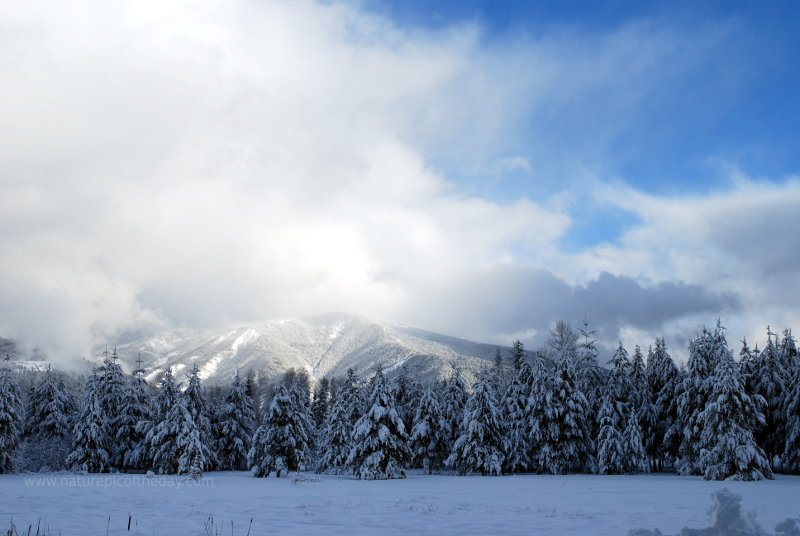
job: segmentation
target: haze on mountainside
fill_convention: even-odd
[[[94,354],[98,345],[171,336],[183,329],[202,334],[339,311],[395,322],[499,346],[520,338],[531,349],[542,343],[555,320],[590,321],[605,346],[644,344],[664,335],[677,356],[700,327],[721,316],[733,339],[763,340],[765,326],[797,326],[800,202],[796,145],[797,105],[788,88],[795,87],[797,46],[775,12],[682,6],[669,13],[643,7],[605,18],[517,13],[510,22],[492,11],[428,13],[424,8],[414,17],[378,2],[178,2],[161,5],[89,1],[79,9],[56,2],[6,3],[1,12],[0,118],[0,336],[16,340],[27,355],[36,347],[61,366]]]

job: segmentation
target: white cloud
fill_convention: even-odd
[[[692,57],[719,42],[719,31],[693,38],[636,24],[602,36],[561,35],[485,45],[478,27],[468,24],[434,32],[404,30],[349,3],[223,1],[158,3],[84,2],[4,2],[0,14],[0,170],[0,335],[16,337],[67,360],[124,330],[173,324],[213,324],[341,310],[372,314],[474,337],[478,325],[491,326],[479,334],[489,339],[544,331],[552,313],[582,315],[579,302],[594,290],[630,285],[629,280],[600,274],[645,275],[655,284],[634,283],[634,295],[663,297],[664,291],[685,290],[676,280],[726,293],[733,287],[699,275],[709,261],[693,259],[691,252],[740,229],[707,218],[696,221],[709,229],[700,233],[680,212],[680,202],[627,194],[619,205],[642,212],[646,224],[628,233],[619,244],[574,257],[561,254],[555,244],[571,224],[566,205],[519,199],[506,205],[463,193],[456,181],[429,165],[439,156],[542,177],[567,161],[542,140],[557,139],[566,154],[579,150],[595,156],[665,77],[692,69]],[[524,152],[505,146],[530,119],[539,130]],[[718,303],[698,286],[698,301],[671,310],[676,318]],[[712,251],[720,266],[741,252],[734,243]],[[610,331],[629,321],[617,311],[608,321]],[[664,70],[665,57],[690,66]],[[509,297],[515,304],[503,312],[497,297]],[[655,330],[664,319],[653,317],[646,326]],[[671,260],[662,266],[658,253],[667,253]],[[523,292],[531,292],[530,317]]]

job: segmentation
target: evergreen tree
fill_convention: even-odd
[[[255,429],[255,413],[253,399],[248,395],[245,383],[241,380],[238,369],[224,401],[221,405],[216,422],[217,436],[216,452],[218,453],[220,468],[224,470],[243,470],[247,468],[247,455],[251,447],[251,442]]]
[[[783,456],[783,469],[787,472],[793,474],[800,474],[800,368],[796,368],[792,374],[787,392],[785,413],[787,418],[787,430]]]
[[[512,344],[511,359],[514,371],[516,373],[519,371],[522,365],[525,360],[525,349],[524,345],[521,341],[517,340]]]
[[[114,453],[112,457],[116,456],[116,466],[122,469],[137,469],[142,470],[146,468],[145,464],[137,463],[134,453],[146,437],[139,423],[148,421],[151,417],[151,400],[146,382],[142,376],[144,371],[139,368],[135,370],[133,375],[127,379],[127,387],[121,413],[113,424],[115,442]]]
[[[19,446],[22,432],[23,422],[21,414],[21,403],[18,385],[12,377],[10,369],[2,368],[0,372],[0,473],[10,473],[14,466],[13,460]]]
[[[528,419],[526,444],[527,450],[527,459],[530,469],[540,473],[549,470],[540,464],[540,456],[547,432],[546,428],[548,420],[546,415],[547,407],[552,396],[553,382],[552,376],[545,366],[541,353],[537,353],[531,371],[532,383],[529,397],[526,404],[525,413]]]
[[[709,380],[717,364],[716,360],[715,341],[719,339],[704,327],[702,333],[690,341],[689,348],[688,370],[681,387],[682,391],[678,399],[678,424],[680,431],[679,459],[677,465],[677,469],[680,474],[703,474],[698,464],[700,453],[699,449],[705,423],[701,416],[709,399],[711,387]],[[718,324],[717,332],[722,328]]]
[[[710,398],[700,417],[705,424],[700,439],[700,455],[698,464],[706,480],[757,480],[773,478],[770,464],[761,448],[757,445],[753,432],[757,427],[764,424],[764,419],[760,409],[764,401],[759,395],[750,396],[744,391],[739,372],[728,349],[728,355],[719,360],[710,384]]]
[[[522,361],[507,389],[502,403],[502,419],[505,424],[506,434],[505,444],[507,449],[504,454],[504,473],[513,473],[527,470],[530,466],[528,439],[530,417],[528,413],[528,404],[534,380],[531,368],[527,361]]]
[[[41,380],[32,390],[28,401],[25,421],[22,450],[24,468],[31,471],[48,470],[61,470],[64,466],[64,462],[71,449],[73,422],[77,412],[77,405],[72,395],[67,389],[61,375],[53,371],[48,367]]]
[[[317,429],[321,429],[323,426],[330,407],[330,382],[327,377],[323,377],[314,392],[314,398],[312,404],[312,412],[315,424]]]
[[[188,383],[187,387],[182,394],[186,401],[186,407],[191,415],[199,430],[200,440],[210,453],[208,469],[218,466],[218,462],[216,454],[213,449],[214,443],[214,438],[211,423],[212,408],[205,395],[199,374],[199,370],[196,362],[194,362],[191,370],[187,377]]]
[[[462,475],[472,472],[479,472],[484,475],[498,475],[502,473],[504,453],[507,449],[502,416],[492,386],[492,376],[483,370],[479,376],[467,401],[459,430],[460,434],[446,463],[455,468]]]
[[[617,402],[608,392],[603,400],[598,416],[599,432],[597,439],[597,470],[599,474],[621,474],[626,472],[627,466],[627,451],[622,431],[620,408]]]
[[[446,425],[442,431],[446,435],[446,439],[448,446],[448,450],[452,450],[452,446],[459,435],[459,429],[467,399],[466,387],[460,370],[453,362],[450,376],[444,388],[441,399],[442,413]]]
[[[539,425],[543,433],[542,444],[538,454],[538,466],[554,474],[561,474],[571,471],[582,471],[589,465],[593,442],[589,435],[589,424],[587,419],[588,403],[582,393],[576,388],[569,359],[563,359],[557,365],[551,389],[547,394],[542,420]]]
[[[425,469],[428,474],[440,469],[449,453],[449,448],[446,431],[447,425],[440,407],[438,398],[432,389],[425,389],[417,409],[411,434],[409,447],[416,464]]]
[[[307,400],[307,394],[293,382],[289,383],[285,381],[279,384],[265,416],[263,424],[259,427],[254,436],[251,449],[248,454],[248,464],[254,477],[267,477],[273,470],[278,478],[291,472],[304,470],[311,453],[309,430],[311,430],[311,415]]]
[[[137,433],[144,438],[126,456],[125,463],[132,467],[148,467],[154,465],[155,452],[158,447],[155,442],[156,434],[161,433],[160,442],[165,438],[163,430],[159,430],[159,426],[166,421],[171,409],[175,407],[181,396],[170,367],[165,372],[161,380],[158,391],[151,406],[150,420],[143,420],[137,423]],[[166,473],[173,472],[177,468],[167,463],[164,467]]]
[[[107,441],[109,436],[109,424],[100,404],[100,390],[101,380],[99,374],[99,369],[95,369],[87,382],[82,403],[81,410],[74,427],[72,448],[70,453],[65,461],[65,465],[74,471],[94,473],[108,472],[110,468],[110,458]]]
[[[359,479],[374,479],[405,478],[405,467],[410,461],[411,455],[408,445],[408,436],[403,422],[394,406],[395,397],[381,370],[379,368],[372,381],[368,411],[359,419],[354,428],[352,438],[353,446],[346,462],[351,466]]]
[[[626,472],[632,474],[648,471],[649,466],[643,444],[642,434],[637,413],[633,408],[629,408],[626,425],[623,436],[625,453],[626,467]]]
[[[192,416],[187,406],[187,399],[183,396],[178,396],[165,418],[154,427],[151,442],[153,469],[160,474],[189,473],[197,468],[191,466],[194,462],[202,471],[210,467],[211,452],[201,438],[200,428]]]
[[[407,367],[403,364],[396,379],[393,383],[395,396],[395,407],[403,422],[406,430],[411,430],[416,412],[418,402],[422,394],[422,389],[418,382],[411,378],[408,373]]]
[[[677,454],[678,442],[668,433],[677,421],[677,400],[675,395],[676,385],[679,380],[679,374],[674,362],[668,352],[664,338],[656,339],[654,350],[649,353],[645,372],[647,380],[650,405],[648,433],[645,437],[645,449],[651,460],[652,470],[660,470],[667,461],[673,458]]]
[[[318,446],[319,455],[316,470],[319,473],[341,474],[347,470],[347,460],[351,447],[351,439],[355,422],[360,418],[364,411],[364,404],[363,393],[358,376],[354,370],[350,369],[346,380],[335,394],[333,403],[319,435]]]
[[[98,395],[101,410],[110,426],[109,431],[117,429],[125,401],[128,383],[120,365],[118,361],[119,357],[115,348],[112,353],[105,351],[103,363],[99,368],[98,381]],[[119,452],[116,448],[112,448],[112,465],[117,465],[124,454]],[[113,443],[110,436],[107,443]]]
[[[589,329],[589,322],[584,319],[583,328],[578,330],[583,340],[578,345],[577,363],[575,369],[577,386],[587,399],[589,410],[588,417],[591,427],[591,437],[597,437],[599,433],[599,419],[597,418],[604,396],[606,378],[603,370],[598,364],[598,352],[594,338],[596,332]]]
[[[768,342],[764,349],[755,361],[752,382],[753,393],[762,396],[766,402],[764,410],[765,424],[756,434],[757,441],[763,448],[772,464],[784,453],[786,437],[786,403],[784,398],[787,387],[787,373],[784,367],[784,360],[777,341],[777,337],[768,327]]]

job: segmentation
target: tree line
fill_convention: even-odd
[[[18,374],[0,369],[0,472],[68,469],[83,472],[133,471],[198,476],[208,470],[249,470],[258,477],[313,469],[320,473],[353,474],[362,479],[402,478],[408,468],[422,468],[429,473],[452,469],[460,474],[567,473],[629,474],[651,471],[670,471],[712,479],[768,480],[776,472],[800,474],[800,359],[791,330],[778,335],[768,329],[766,347],[750,349],[745,340],[736,360],[720,323],[690,339],[688,362],[678,367],[660,338],[645,353],[637,345],[630,355],[621,342],[605,368],[598,363],[598,350],[586,323],[578,332],[560,321],[551,332],[545,349],[531,354],[516,340],[505,363],[499,351],[494,365],[483,369],[469,388],[455,362],[447,379],[423,385],[404,368],[390,380],[379,367],[366,382],[352,369],[344,379],[322,379],[315,387],[304,372],[290,371],[268,387],[251,372],[243,379],[237,372],[229,387],[205,393],[196,363],[187,375],[184,388],[167,368],[156,388],[146,383],[141,365],[126,375],[115,352],[108,353],[86,380],[79,398],[71,377],[49,368],[21,395]]]

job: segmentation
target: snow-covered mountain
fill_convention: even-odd
[[[196,361],[203,379],[211,383],[227,383],[236,371],[264,370],[269,374],[278,374],[292,368],[306,370],[313,379],[344,376],[348,368],[355,368],[364,376],[369,376],[379,364],[390,373],[405,365],[410,373],[422,380],[448,376],[451,362],[459,363],[469,381],[481,367],[493,363],[497,347],[468,341],[401,325],[381,323],[346,314],[329,314],[306,318],[274,321],[206,331],[180,329],[119,345],[118,352],[125,363],[132,369],[139,353],[149,380],[153,379],[170,366],[179,378]]]

